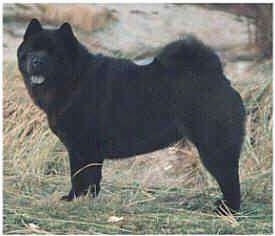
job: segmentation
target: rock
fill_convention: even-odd
[[[170,42],[181,38],[186,34],[192,34],[196,36],[205,43],[219,50],[226,48],[231,48],[240,45],[244,45],[248,43],[247,26],[244,22],[239,22],[234,15],[218,11],[210,11],[198,5],[189,5],[185,4],[181,5],[161,4],[106,4],[105,7],[109,9],[119,20],[110,27],[106,27],[103,32],[94,32],[91,38],[99,43],[101,49],[108,49],[110,53],[116,56],[117,54],[125,56],[132,59],[141,59],[153,56],[165,45]]]

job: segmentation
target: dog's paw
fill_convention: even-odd
[[[90,196],[94,198],[97,196],[100,190],[100,186],[98,185],[91,185],[87,187],[87,188],[76,191],[72,189],[69,193],[70,194],[62,196],[60,200],[67,201],[72,201],[82,196]]]
[[[77,198],[77,197],[76,193],[72,190],[71,190],[68,195],[65,195],[60,198],[60,200],[65,201],[72,201]]]
[[[225,216],[236,215],[237,211],[230,208],[228,205],[227,201],[223,200],[217,200],[215,203],[216,209],[214,211],[217,215],[221,216]]]
[[[74,200],[70,198],[69,195],[64,195],[59,199],[62,201],[71,201]]]

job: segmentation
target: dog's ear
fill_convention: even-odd
[[[41,31],[42,31],[42,27],[40,23],[37,19],[32,19],[28,26],[24,35],[24,40],[28,39],[30,36],[35,34]]]
[[[75,48],[76,50],[77,41],[76,37],[74,35],[72,28],[70,24],[66,22],[67,23],[62,24],[58,30],[58,31],[61,35],[64,41],[64,43],[69,50],[74,54]]]
[[[59,30],[63,35],[64,36],[68,38],[72,37],[75,38],[73,33],[71,25],[68,23],[67,22],[63,23],[60,27]]]

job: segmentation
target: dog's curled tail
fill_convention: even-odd
[[[213,76],[222,75],[223,71],[221,62],[217,54],[209,47],[205,45],[198,39],[191,35],[187,35],[182,39],[171,43],[166,46],[160,53],[157,57],[161,64],[165,66],[170,68],[174,68],[184,72],[190,71],[197,74],[207,74]]]

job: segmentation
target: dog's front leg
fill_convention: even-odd
[[[70,201],[80,196],[83,196],[89,194],[94,197],[96,197],[100,190],[100,183],[102,175],[102,167],[103,161],[93,160],[89,158],[85,158],[85,156],[78,155],[70,152],[71,181],[72,187],[68,195],[62,197],[62,200]]]

